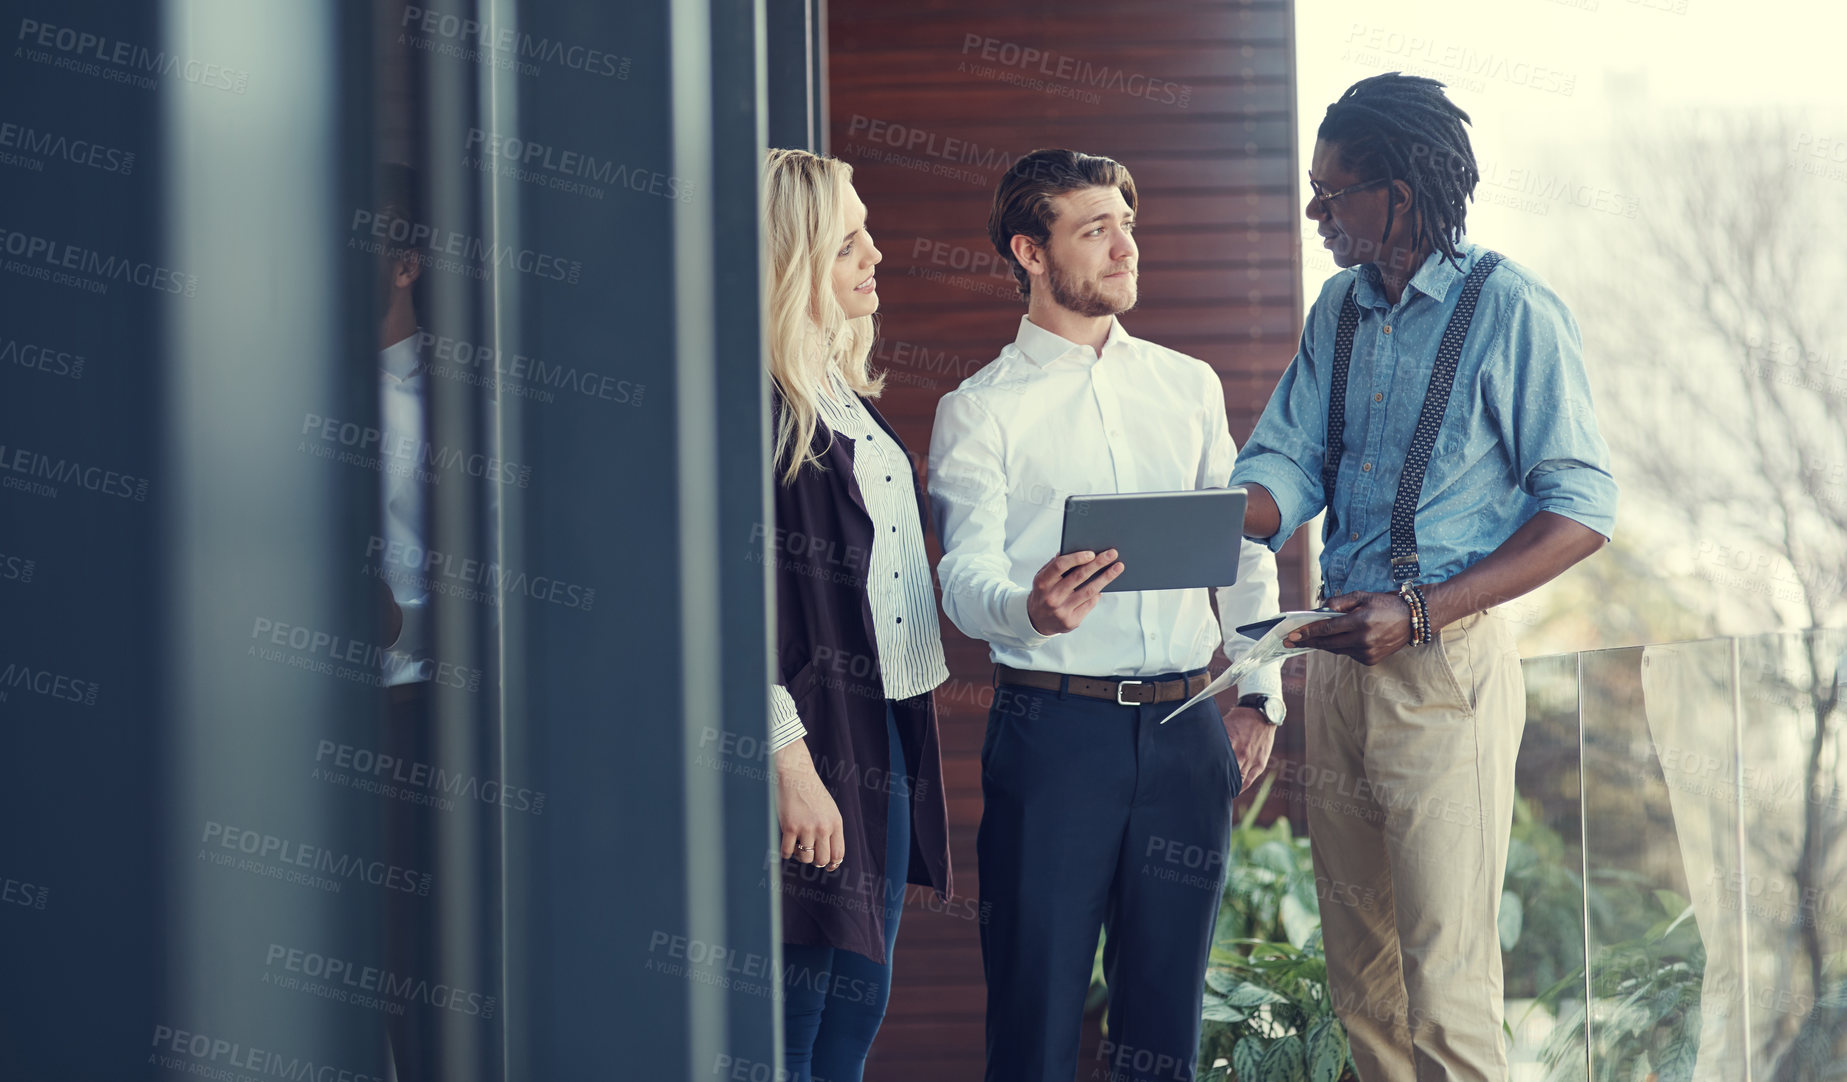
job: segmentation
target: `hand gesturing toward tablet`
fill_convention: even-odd
[[[1046,564],[1035,574],[1028,600],[1028,616],[1035,630],[1044,635],[1053,635],[1074,630],[1094,607],[1103,588],[1123,572],[1124,565],[1115,561],[1117,549],[1110,549],[1100,553],[1083,551],[1057,556]]]

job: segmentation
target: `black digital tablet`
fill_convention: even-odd
[[[1206,588],[1232,585],[1236,582],[1247,490],[1235,488],[1161,492],[1073,495],[1066,498],[1060,553],[1116,549],[1124,570],[1103,592]]]

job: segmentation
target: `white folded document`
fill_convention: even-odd
[[[1283,642],[1295,629],[1344,613],[1330,609],[1284,612],[1277,617],[1241,626],[1236,629],[1239,634],[1256,641],[1239,660],[1230,666],[1199,693],[1186,701],[1161,720],[1162,724],[1199,702],[1237,684],[1253,671],[1266,664],[1313,650],[1307,646],[1289,647]]]

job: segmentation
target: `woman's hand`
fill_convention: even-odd
[[[782,858],[818,866],[829,871],[836,870],[844,859],[843,821],[836,803],[819,778],[804,740],[798,739],[775,753],[779,816],[782,835]]]

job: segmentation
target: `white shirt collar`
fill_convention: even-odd
[[[1028,358],[1043,368],[1061,359],[1067,359],[1087,367],[1099,361],[1101,356],[1088,346],[1073,342],[1032,322],[1027,316],[1022,314],[1015,344]],[[1112,345],[1126,344],[1130,337],[1117,318],[1112,317],[1110,330],[1102,349],[1106,353]]]
[[[417,334],[413,334],[383,349],[378,356],[381,372],[392,377],[401,382],[407,381],[416,373],[420,363],[420,351]]]

